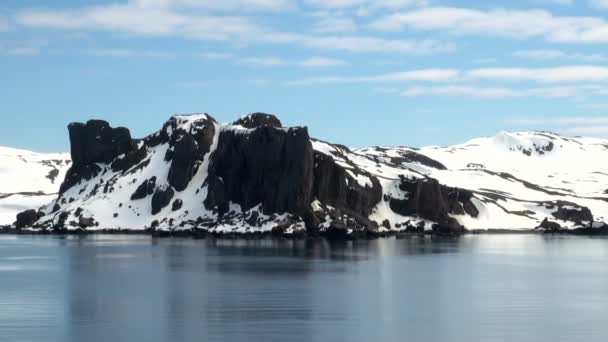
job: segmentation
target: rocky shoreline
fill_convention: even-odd
[[[321,232],[314,234],[303,232],[292,234],[286,234],[278,232],[269,232],[255,231],[244,233],[222,233],[212,232],[202,229],[176,230],[163,230],[147,229],[143,230],[127,229],[97,229],[93,230],[81,229],[34,229],[28,228],[22,229],[9,226],[0,226],[0,234],[5,235],[56,235],[60,236],[75,235],[142,235],[162,238],[167,237],[188,237],[192,238],[245,239],[275,238],[284,239],[307,239],[322,238],[334,240],[338,239],[347,240],[372,239],[395,237],[400,238],[415,236],[432,236],[455,237],[470,235],[561,235],[584,236],[608,236],[608,226],[597,228],[585,228],[565,229],[552,231],[539,229],[483,229],[465,230],[457,232],[424,231],[420,232],[406,231],[390,231],[374,233],[365,232],[346,235],[339,232]]]

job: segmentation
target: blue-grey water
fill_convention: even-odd
[[[0,236],[0,341],[11,341],[305,341],[608,341],[608,239],[583,237],[524,235],[482,235],[448,239],[425,237],[346,242],[265,240],[199,240],[137,236],[6,236]]]

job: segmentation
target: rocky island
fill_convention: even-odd
[[[285,236],[323,235],[333,237],[367,237],[406,232],[449,234],[485,231],[533,231],[603,233],[607,231],[604,221],[608,212],[608,175],[604,156],[608,154],[608,141],[589,138],[568,138],[547,132],[501,133],[494,137],[474,139],[462,145],[447,147],[373,147],[356,149],[311,138],[306,127],[284,127],[276,116],[255,112],[228,124],[221,124],[208,114],[176,115],[163,124],[160,130],[141,139],[134,139],[127,128],[110,126],[108,122],[97,120],[69,124],[70,156],[53,175],[62,179],[56,195],[46,195],[50,203],[20,212],[13,223],[4,227],[3,232],[149,232],[158,234],[235,235],[275,234]],[[576,164],[569,164],[569,158],[576,158]]]

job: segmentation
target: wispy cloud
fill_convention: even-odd
[[[318,56],[314,56],[299,60],[294,60],[271,56],[264,56],[242,57],[229,53],[212,53],[205,53],[200,55],[203,57],[212,60],[228,60],[238,64],[267,67],[280,66],[291,66],[309,68],[320,68],[342,66],[348,65],[349,63],[340,59]]]
[[[515,10],[497,9],[485,10],[451,7],[428,7],[419,9],[392,14],[378,19],[371,23],[371,27],[379,30],[396,31],[406,28],[411,28],[421,30],[440,30],[449,33],[487,35],[516,38],[525,38],[540,37],[549,41],[560,42],[585,43],[603,43],[608,42],[608,22],[600,17],[564,16],[559,16],[544,10]]]
[[[388,73],[368,76],[327,76],[308,78],[300,80],[296,80],[288,82],[289,85],[306,85],[321,84],[344,83],[388,82],[406,82],[417,81],[442,82],[456,79],[459,75],[459,71],[452,69],[421,69],[417,70]]]
[[[314,19],[312,30],[317,33],[349,33],[357,30],[357,24],[353,18],[340,13],[337,13],[333,11],[317,11],[307,15]]]
[[[563,125],[608,125],[608,117],[581,117],[577,116],[565,117],[556,117],[547,116],[543,117],[519,117],[509,118],[506,122],[510,124],[521,125],[542,125],[546,124]]]
[[[549,127],[553,130],[565,135],[587,136],[596,137],[608,137],[608,117],[604,116],[598,116],[594,117],[586,116],[570,116],[566,117],[546,116],[541,117],[537,116],[532,116],[528,117],[515,117],[507,119],[506,123],[513,125],[519,126],[539,128],[544,128]]]
[[[557,87],[535,88],[520,88],[498,87],[468,86],[470,85],[450,85],[446,86],[420,87],[411,87],[400,93],[405,96],[434,95],[466,96],[482,98],[500,98],[523,97],[569,97],[579,95],[578,89],[573,87]]]
[[[608,81],[608,67],[596,66],[584,66],[563,66],[548,68],[512,68],[508,67],[500,68],[485,68],[470,70],[465,74],[467,78],[500,80],[519,81],[552,82],[570,82],[593,81]]]
[[[280,58],[274,57],[248,57],[244,58],[238,59],[238,62],[244,64],[254,65],[261,66],[275,66],[284,65],[288,63],[284,60]]]
[[[314,56],[301,61],[298,64],[301,66],[311,68],[325,67],[344,66],[349,64],[343,60],[332,58]]]
[[[171,58],[176,56],[175,53],[164,51],[140,50],[117,48],[113,49],[99,49],[87,50],[86,53],[94,56],[103,57],[115,57],[119,58],[138,57],[167,58]]]
[[[296,9],[296,2],[291,0],[224,0],[220,1],[214,0],[134,0],[130,1],[143,8],[178,8],[182,7],[187,8],[200,8],[208,10],[227,11],[233,11],[237,10],[246,11],[269,11],[273,12]]]
[[[551,68],[512,68],[508,67],[486,68],[480,68],[464,70],[452,69],[424,69],[403,71],[383,74],[362,76],[323,76],[303,79],[290,82],[292,84],[300,84],[304,85],[311,84],[350,83],[379,82],[400,82],[423,81],[439,82],[454,81],[488,80],[499,81],[530,81],[544,83],[593,82],[599,82],[608,81],[608,67],[594,66],[560,66]]]
[[[604,9],[608,9],[608,0],[590,0],[591,4],[597,8]]]
[[[208,52],[204,53],[201,53],[200,56],[207,59],[214,60],[227,60],[231,59],[235,57],[232,53],[218,52]]]
[[[426,5],[430,2],[427,0],[380,0],[382,1],[374,0],[306,0],[303,2],[316,7],[336,9],[351,8],[358,7],[387,8],[392,9],[413,6],[419,6]]]
[[[319,35],[279,31],[255,22],[252,16],[208,15],[199,15],[186,11],[175,10],[172,6],[167,5],[164,0],[147,0],[126,3],[83,7],[76,9],[47,10],[37,9],[20,10],[15,16],[15,21],[18,25],[37,28],[47,28],[77,31],[105,31],[147,37],[175,37],[245,44],[289,44],[318,49],[364,53],[372,52],[377,53],[428,54],[453,50],[453,45],[433,40],[399,39],[388,39],[361,35],[345,36]],[[267,0],[252,0],[248,3],[263,3]]]
[[[527,58],[541,60],[567,59],[580,61],[585,62],[603,62],[608,61],[608,55],[594,54],[568,53],[560,50],[542,50],[534,49],[532,50],[520,50],[513,53],[513,56],[523,58]]]

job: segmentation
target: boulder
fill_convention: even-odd
[[[16,217],[16,222],[14,223],[15,227],[19,229],[27,227],[31,227],[39,218],[39,213],[35,210],[31,209],[18,213]]]

